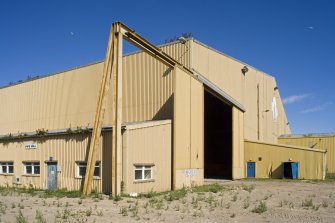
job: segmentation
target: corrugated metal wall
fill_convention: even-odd
[[[69,190],[80,190],[82,179],[76,177],[76,161],[85,161],[87,149],[88,149],[90,136],[86,134],[81,135],[65,135],[53,136],[42,138],[38,138],[34,140],[23,139],[15,142],[3,143],[0,144],[0,161],[14,161],[14,175],[0,175],[0,184],[3,186],[7,184],[12,186],[13,178],[16,176],[20,176],[22,180],[22,186],[28,187],[32,186],[33,187],[47,189],[47,165],[44,161],[48,161],[51,155],[61,170],[58,174],[58,188],[66,188]],[[110,152],[111,144],[111,131],[103,133],[104,139],[101,138],[100,148],[97,155],[97,160],[101,162],[102,169],[101,170],[101,179],[93,179],[93,188],[98,191],[110,191],[110,184],[108,179],[111,179],[110,166],[109,168],[111,156]],[[40,174],[37,176],[25,176],[23,161],[40,161]],[[37,144],[37,149],[27,150],[24,146],[28,144]]]
[[[296,137],[293,135],[294,136],[286,137],[281,137],[278,139],[279,143],[284,144],[298,146],[306,147],[310,148],[311,146],[315,145],[314,148],[316,149],[320,149],[327,150],[327,172],[330,173],[335,173],[335,137],[334,135],[330,136],[323,136],[321,135]]]
[[[103,63],[99,63],[63,72],[50,76],[9,87],[0,89],[0,99],[1,103],[0,112],[0,135],[21,132],[32,132],[40,128],[51,129],[62,129],[70,127],[93,125],[94,118],[102,73]],[[172,118],[172,72],[163,64],[145,53],[141,52],[123,57],[123,122],[166,119]],[[189,66],[189,42],[185,45],[178,43],[174,43],[162,47],[163,50],[187,66]],[[104,123],[111,123],[111,91],[110,89],[107,100],[108,109],[106,113]]]
[[[36,80],[5,88],[0,90],[0,99],[1,103],[0,112],[0,134],[4,134],[22,132],[32,132],[40,128],[51,129],[63,129],[68,127],[85,126],[92,124],[94,116],[97,98],[99,90],[98,84],[100,83],[102,68],[101,64],[95,64],[55,75]]]
[[[256,178],[270,178],[272,175],[272,178],[282,178],[282,162],[289,162],[287,161],[299,162],[299,179],[317,179],[321,180],[324,179],[325,175],[326,155],[325,151],[319,150],[314,150],[306,148],[301,147],[297,147],[286,145],[272,144],[253,141],[245,141],[245,163],[252,161],[256,162]]]

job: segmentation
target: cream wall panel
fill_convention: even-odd
[[[233,141],[232,147],[233,145],[233,169],[232,167],[233,175],[233,179],[241,179],[245,177],[244,158],[244,136],[243,131],[244,133],[243,125],[244,119],[243,112],[234,107],[233,106],[232,117],[233,125],[232,123],[233,133],[233,138],[232,143]]]
[[[175,78],[174,83],[174,132],[173,130],[174,137],[174,150],[173,155],[174,165],[174,169],[183,169],[190,168],[191,164],[191,159],[190,155],[191,151],[191,118],[191,100],[190,102],[191,94],[191,84],[190,86],[191,78],[189,75],[178,68],[175,68],[175,72],[174,74]]]
[[[150,127],[141,127],[136,129],[126,130],[123,136],[123,165],[124,169],[123,180],[125,184],[125,193],[138,192],[145,192],[156,191],[158,192],[171,190],[171,144],[172,146],[171,137],[171,122],[165,123]],[[154,181],[150,182],[134,182],[134,176],[135,164],[154,164],[153,173]]]
[[[261,142],[251,141],[245,141],[245,163],[252,161],[256,162],[256,178],[282,178],[282,167],[281,169],[282,162],[286,162],[291,161],[299,163],[299,179],[317,179],[321,180],[324,179],[325,173],[326,154],[324,150],[314,150],[306,148],[285,145],[265,143]],[[261,158],[261,161],[258,159]]]
[[[204,90],[203,85],[199,82],[192,78],[191,79],[191,115],[190,113],[191,121],[191,128],[190,126],[191,132],[191,168],[197,168],[204,169]]]
[[[203,98],[204,90],[202,84],[179,68],[175,68],[174,79],[174,126],[173,136],[174,140],[173,157],[173,180],[174,190],[186,186],[199,185],[203,184],[203,166],[204,158],[203,151],[204,145],[203,138],[204,132],[203,133],[204,126],[203,121],[204,103]]]

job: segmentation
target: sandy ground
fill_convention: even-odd
[[[236,181],[223,183],[223,190],[216,193],[210,192],[197,192],[188,190],[186,196],[180,196],[178,200],[172,200],[169,194],[165,194],[148,198],[124,198],[120,201],[110,200],[108,196],[101,195],[90,198],[44,198],[38,195],[33,196],[25,193],[1,192],[0,199],[0,222],[36,222],[194,222],[294,222],[335,222],[335,182],[284,181],[278,180],[265,180],[263,181]],[[253,213],[259,211],[264,213]],[[262,202],[263,206],[259,207]]]

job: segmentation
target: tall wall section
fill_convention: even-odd
[[[206,46],[194,39],[191,46],[192,52],[190,60],[191,62],[191,67],[215,84],[243,105],[246,110],[244,117],[244,135],[246,139],[254,140],[258,140],[275,143],[277,142],[277,137],[281,135],[290,133],[290,130],[284,109],[274,77],[268,75],[232,58]],[[273,115],[273,111],[276,107],[278,112],[278,117],[274,120]],[[244,76],[241,70],[246,65],[249,70]],[[257,85],[259,85],[259,107],[257,101],[257,93],[258,95]],[[276,106],[273,106],[274,100],[275,100]]]

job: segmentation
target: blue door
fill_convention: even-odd
[[[247,177],[250,178],[255,178],[255,162],[247,162]]]
[[[48,166],[48,189],[53,190],[57,190],[57,163],[49,163]]]
[[[292,173],[292,179],[298,179],[298,162],[293,162],[291,163]]]
[[[298,179],[298,162],[282,162],[282,175],[283,179]]]

